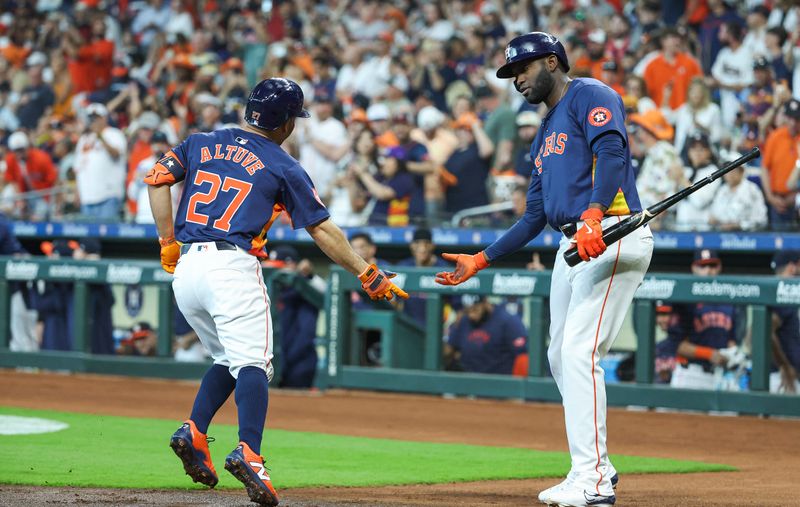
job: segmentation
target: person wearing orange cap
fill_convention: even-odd
[[[659,109],[652,109],[642,114],[632,114],[629,118],[630,128],[633,132],[635,141],[643,147],[646,155],[640,167],[636,182],[642,207],[646,208],[674,193],[678,190],[677,184],[672,175],[684,168],[677,152],[670,142],[673,136],[673,129]],[[666,214],[668,220],[674,217],[674,210],[669,210],[651,222],[651,227],[659,228]]]
[[[485,205],[489,203],[486,184],[491,168],[491,158],[494,152],[494,145],[484,130],[480,120],[472,113],[464,113],[452,124],[458,140],[457,147],[444,165],[446,171],[453,175],[455,183],[447,188],[445,192],[445,211],[451,214],[467,208]]]

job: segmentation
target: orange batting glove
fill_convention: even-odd
[[[386,271],[382,271],[374,264],[370,264],[358,277],[362,283],[362,287],[372,300],[391,300],[395,295],[403,299],[408,299],[408,294],[390,281],[390,279],[396,276],[396,273]]]
[[[442,257],[446,260],[457,263],[454,272],[441,272],[436,274],[435,282],[444,285],[457,285],[467,280],[473,276],[479,271],[489,266],[489,263],[483,251],[473,255],[444,253]]]
[[[162,268],[167,272],[171,274],[174,273],[180,254],[180,246],[175,239],[173,235],[167,238],[159,238],[159,242],[161,247],[161,251],[160,255]]]
[[[577,246],[579,255],[583,261],[589,261],[590,258],[595,258],[602,254],[607,248],[602,236],[603,234],[601,222],[603,217],[603,211],[597,208],[589,208],[581,215],[580,219],[584,221],[584,225],[579,229],[572,240]]]

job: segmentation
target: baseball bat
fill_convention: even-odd
[[[732,170],[760,156],[759,148],[755,147],[743,156],[726,164],[710,175],[642,211],[635,213],[626,219],[603,230],[603,239],[606,245],[610,245],[644,225],[675,204],[701,188],[713,182]],[[564,253],[565,260],[569,266],[575,266],[582,261],[576,248],[572,248]]]

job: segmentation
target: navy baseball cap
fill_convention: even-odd
[[[695,251],[694,256],[693,265],[708,265],[721,264],[721,260],[716,250],[708,249],[702,249]]]
[[[800,262],[800,251],[792,250],[783,250],[776,252],[771,263],[771,267],[773,270],[777,270],[787,265],[792,263],[796,263]]]
[[[269,257],[271,260],[275,260],[283,262],[296,262],[300,260],[299,255],[296,249],[289,245],[279,245],[274,248],[270,253]]]
[[[412,241],[425,240],[432,241],[432,233],[430,229],[424,227],[420,227],[415,230],[413,234]]]
[[[800,102],[796,99],[790,99],[785,105],[784,113],[789,117],[796,120],[800,120]]]

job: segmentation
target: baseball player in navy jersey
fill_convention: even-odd
[[[283,78],[269,78],[257,84],[249,96],[242,128],[224,128],[208,133],[194,134],[162,156],[145,178],[161,247],[162,268],[174,274],[173,287],[178,306],[215,362],[203,378],[189,419],[173,435],[170,444],[192,479],[212,487],[219,481],[208,451],[206,432],[213,416],[234,391],[239,423],[239,444],[225,459],[225,468],[244,484],[251,500],[262,505],[278,505],[278,498],[261,456],[261,443],[268,405],[268,383],[272,376],[273,347],[270,303],[258,258],[267,257],[264,248],[269,228],[281,212],[287,212],[295,229],[304,228],[326,255],[359,278],[363,288],[372,299],[407,298],[407,294],[393,284],[388,275],[354,253],[341,230],[332,222],[306,171],[279,146],[292,134],[296,119],[310,116],[303,106],[303,94],[298,84]],[[169,185],[185,180],[184,189],[173,224]]]
[[[549,109],[531,145],[532,171],[525,214],[502,236],[479,254],[444,254],[444,258],[457,263],[454,271],[437,274],[438,284],[458,285],[497,260],[525,246],[548,224],[557,229],[578,231],[562,237],[552,276],[550,299],[551,322],[548,355],[552,374],[562,396],[572,467],[565,481],[540,493],[539,500],[549,505],[567,506],[612,505],[617,477],[606,448],[606,400],[603,371],[599,363],[618,333],[635,292],[648,268],[653,248],[652,234],[647,227],[638,229],[607,250],[601,230],[640,210],[624,121],[624,106],[619,95],[600,81],[586,78],[569,79],[569,65],[563,45],[552,35],[536,31],[513,38],[505,49],[506,63],[497,72],[498,78],[512,78],[516,88],[530,104],[545,103]],[[568,267],[562,254],[575,247],[584,261],[575,267]]]

